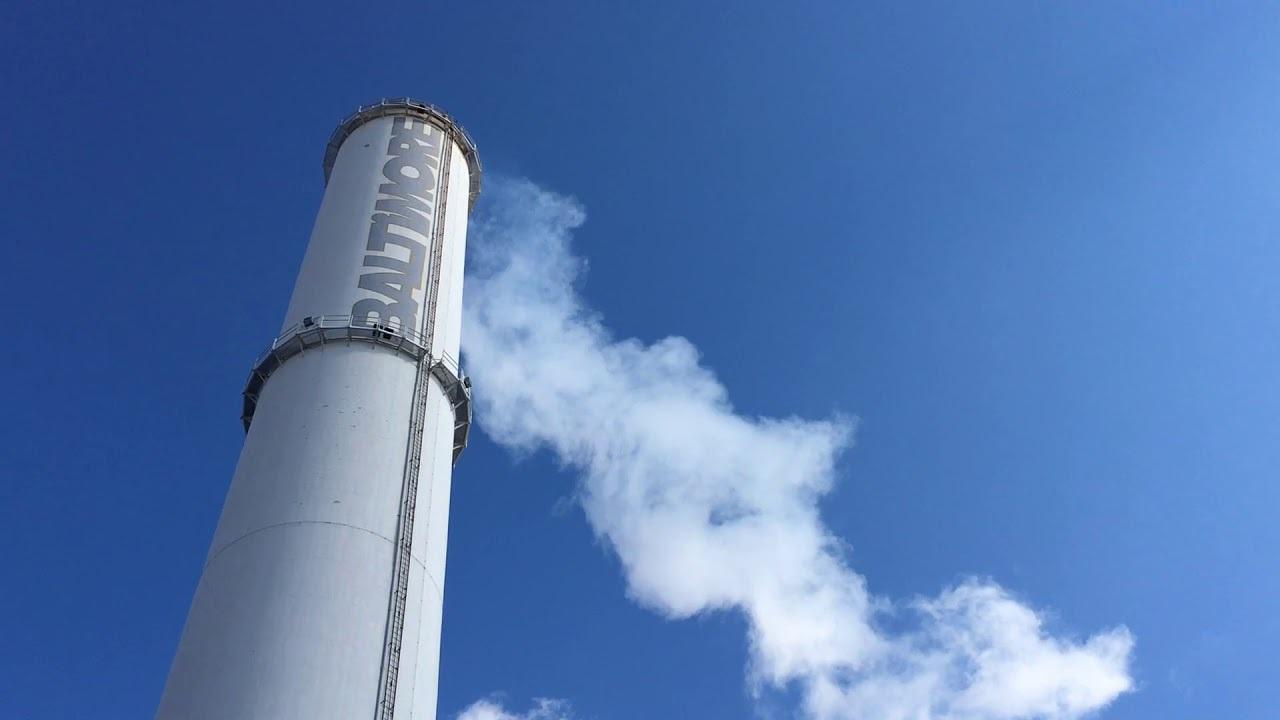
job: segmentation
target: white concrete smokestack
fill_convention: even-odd
[[[337,127],[323,162],[327,186],[280,335],[254,366],[243,396],[246,438],[157,712],[161,720],[435,719],[442,603],[452,464],[466,443],[470,417],[469,386],[458,369],[465,239],[469,207],[478,192],[480,171],[474,145],[457,124],[433,106],[398,98],[362,108]]]

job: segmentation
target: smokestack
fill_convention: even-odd
[[[467,440],[470,418],[470,385],[458,368],[465,239],[469,209],[479,190],[480,171],[474,143],[448,115],[431,105],[394,98],[360,109],[337,127],[324,154],[325,192],[279,337],[255,363],[244,391],[245,441],[157,712],[160,720],[279,720],[435,718],[451,470]]]

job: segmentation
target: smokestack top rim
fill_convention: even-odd
[[[385,98],[376,103],[361,106],[353,113],[341,121],[331,135],[326,148],[323,164],[324,179],[327,184],[339,151],[344,141],[360,126],[377,118],[393,116],[408,116],[422,119],[442,127],[445,133],[461,148],[468,165],[470,179],[469,192],[469,208],[473,206],[481,188],[481,168],[475,144],[463,127],[447,113],[437,106],[405,97],[399,98]]]

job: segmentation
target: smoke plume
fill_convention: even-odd
[[[1128,668],[1133,639],[1123,626],[1082,639],[1052,636],[1045,630],[1042,615],[992,582],[974,579],[944,590],[936,597],[896,603],[870,595],[865,580],[848,565],[841,543],[820,520],[818,503],[836,482],[835,461],[851,441],[851,424],[843,419],[755,418],[736,413],[724,388],[685,338],[669,337],[650,344],[615,337],[574,291],[584,263],[570,250],[571,234],[586,218],[577,202],[522,180],[499,180],[486,188],[486,204],[471,233],[473,265],[466,289],[465,349],[469,372],[475,377],[480,425],[497,442],[518,452],[546,448],[579,476],[581,505],[594,532],[620,561],[632,599],[662,616],[676,620],[711,611],[741,612],[750,626],[748,680],[753,690],[795,687],[803,701],[796,714],[815,720],[990,720],[1019,718],[1072,719],[1103,707],[1133,687]],[[484,700],[463,713],[463,720],[559,718],[559,705],[540,706],[522,717]],[[912,618],[909,630],[888,632],[880,621],[888,613]]]

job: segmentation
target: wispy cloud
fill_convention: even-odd
[[[571,234],[586,218],[578,203],[522,180],[499,180],[486,187],[486,203],[472,234],[473,267],[466,290],[465,353],[475,384],[480,426],[499,443],[514,450],[548,449],[580,476],[580,499],[592,529],[621,562],[632,599],[673,620],[716,610],[742,612],[751,627],[749,681],[754,689],[797,686],[804,706],[796,713],[815,720],[865,718],[879,720],[988,720],[1019,718],[1071,719],[1099,709],[1133,687],[1128,667],[1133,640],[1122,626],[1080,640],[1048,634],[1041,615],[992,582],[972,578],[931,598],[895,603],[869,595],[866,581],[849,566],[841,543],[820,520],[817,503],[834,486],[836,457],[851,443],[851,424],[845,419],[756,418],[736,413],[723,387],[688,340],[674,336],[651,344],[615,337],[574,291],[584,263],[570,250]],[[518,718],[491,704],[468,709],[465,720]],[[913,618],[909,630],[888,633],[880,621],[888,611]]]
[[[459,714],[458,720],[572,720],[569,705],[563,701],[547,699],[538,699],[530,709],[523,713],[514,713],[507,710],[500,704],[494,700],[487,699],[476,702]]]

